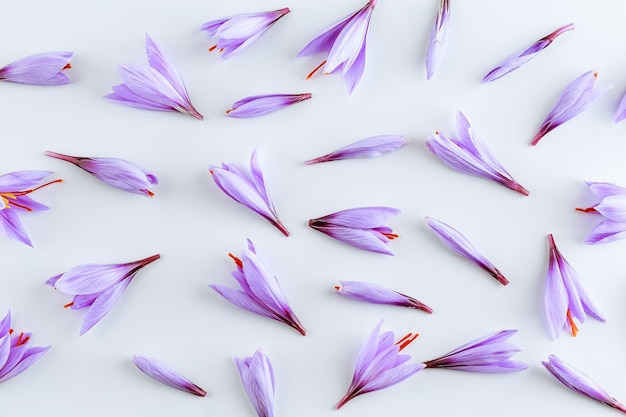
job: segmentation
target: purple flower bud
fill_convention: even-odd
[[[440,3],[437,16],[431,32],[426,61],[427,75],[427,79],[431,78],[439,64],[443,56],[445,49],[445,45],[447,40],[449,24],[449,0],[441,0]]]
[[[396,135],[381,135],[363,139],[341,148],[335,151],[320,157],[309,160],[304,163],[307,165],[319,163],[346,159],[359,158],[369,158],[381,156],[397,150],[407,145],[408,141],[404,136]]]
[[[249,399],[256,412],[259,417],[275,417],[275,411],[274,397],[275,393],[275,380],[273,367],[268,357],[259,349],[254,354],[252,357],[240,358],[235,358],[240,375],[243,384]]]
[[[189,380],[170,368],[153,359],[140,355],[135,354],[133,357],[133,363],[144,373],[154,379],[166,385],[198,396],[205,397],[207,392]]]
[[[335,293],[344,297],[375,304],[385,304],[406,307],[421,310],[429,314],[433,312],[431,308],[414,298],[390,289],[381,285],[372,283],[353,281],[339,281],[340,285],[335,287]]]
[[[620,186],[615,184],[603,182],[586,182],[590,189],[601,201],[593,206],[586,208],[577,208],[576,210],[589,213],[600,214],[606,219],[595,227],[589,235],[585,239],[585,243],[589,244],[604,243],[615,241],[626,237],[626,188]]]
[[[73,52],[53,52],[51,53],[42,53],[29,56],[9,64],[0,69],[0,81],[34,85],[61,85],[73,83],[63,71],[72,67],[70,63]]]
[[[231,109],[227,110],[226,113],[229,117],[238,118],[252,118],[257,117],[271,113],[289,106],[311,98],[313,94],[307,93],[301,94],[280,94],[260,95],[247,97],[238,101],[233,104]]]

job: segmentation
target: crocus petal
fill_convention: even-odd
[[[257,350],[252,357],[248,357],[243,359],[236,358],[236,362],[241,378],[243,384],[249,399],[259,417],[273,417],[275,413],[274,397],[275,391],[275,382],[273,368],[269,359],[261,350]]]
[[[606,218],[618,222],[626,222],[626,195],[620,194],[616,194],[612,195],[609,195],[603,198],[602,198],[601,202],[597,204],[593,207],[598,213],[602,214]]]
[[[33,245],[24,228],[19,218],[17,213],[13,210],[0,210],[0,221],[4,228],[6,235],[11,239],[17,240],[27,245],[32,247]]]
[[[1,376],[0,377],[0,382],[3,382],[20,374],[26,370],[30,367],[42,356],[52,347],[50,345],[45,347],[41,347],[31,348],[25,351],[20,360],[19,363],[5,373],[4,368],[0,372]]]
[[[8,173],[0,176],[0,192],[5,191],[9,192],[13,191],[29,189],[36,186],[46,177],[54,173],[50,171],[32,170],[25,170]]]
[[[317,163],[339,160],[357,158],[371,158],[384,155],[400,149],[408,144],[406,137],[399,135],[382,135],[378,136],[370,137],[358,141],[323,156],[306,161],[305,164],[309,165]]]
[[[364,282],[352,281],[340,281],[340,286],[335,286],[336,294],[349,298],[376,304],[384,304],[408,307],[421,310],[431,314],[433,310],[423,303],[414,298],[377,284]]]
[[[164,384],[177,389],[202,397],[206,396],[206,391],[193,383],[189,380],[170,368],[154,359],[135,354],[133,357],[134,364],[144,373],[154,379]]]
[[[429,45],[427,53],[426,63],[427,73],[427,79],[431,78],[439,64],[443,56],[445,49],[445,45],[447,40],[449,24],[449,0],[441,0],[440,3],[437,16],[431,32]]]
[[[499,270],[484,257],[464,235],[449,225],[438,220],[426,216],[426,223],[436,234],[439,239],[450,249],[454,252],[471,261],[483,269],[491,275],[503,285],[507,285],[509,282]]]
[[[61,85],[73,83],[62,71],[69,66],[73,52],[53,52],[51,53],[42,53],[28,56],[12,63],[0,69],[0,81],[4,81],[23,84],[40,85]]]
[[[554,355],[549,355],[548,361],[541,361],[545,368],[561,383],[571,390],[577,393],[626,413],[626,407],[613,397],[585,373],[575,368],[571,365]]]
[[[226,112],[229,117],[240,118],[251,118],[265,115],[289,106],[311,98],[313,96],[309,93],[301,94],[279,94],[261,95],[248,97],[238,101],[233,104],[231,109]]]
[[[10,310],[0,323],[0,333],[4,335],[0,339],[0,382],[3,382],[18,375],[23,372],[31,366],[44,354],[49,350],[51,346],[41,347],[28,347],[32,335],[28,332],[19,332],[21,333],[14,332],[11,326],[11,314]]]
[[[626,238],[626,223],[611,221],[613,220],[605,220],[596,226],[584,240],[586,244],[606,243]]]
[[[616,111],[616,115],[614,120],[615,124],[620,122],[626,118],[626,93],[625,93],[620,100]]]
[[[83,320],[79,334],[82,335],[92,328],[96,324],[109,312],[115,303],[121,296],[130,282],[130,280],[123,280],[123,281],[101,293],[93,302]]]
[[[592,192],[593,194],[602,199],[609,196],[614,195],[619,195],[626,196],[626,188],[623,187],[616,184],[605,182],[586,182],[586,184]]]

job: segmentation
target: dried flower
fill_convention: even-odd
[[[274,417],[275,413],[274,397],[275,393],[275,380],[273,367],[268,357],[259,349],[254,353],[252,357],[240,358],[235,359],[244,387],[251,403],[259,417]]]
[[[411,359],[410,355],[399,354],[402,350],[417,338],[418,334],[410,333],[394,343],[394,333],[389,331],[379,334],[382,324],[382,320],[373,330],[358,356],[351,384],[343,398],[337,404],[335,408],[339,409],[352,399],[362,394],[383,389],[401,382],[424,368],[425,364],[405,364]]]
[[[467,119],[461,111],[457,113],[457,123],[458,139],[448,137],[438,132],[427,139],[426,145],[430,151],[453,169],[466,174],[482,177],[499,183],[528,197],[529,192],[512,178],[497,160],[480,137],[475,129],[471,127]]]
[[[471,261],[486,271],[503,285],[507,285],[509,282],[499,270],[480,253],[468,239],[457,230],[447,224],[432,218],[426,216],[425,220],[428,226],[435,232],[437,236],[450,250]]]
[[[193,383],[189,380],[170,368],[151,358],[135,354],[133,357],[133,363],[144,373],[154,379],[164,384],[177,389],[202,397],[206,397],[206,391]]]
[[[385,304],[406,307],[421,310],[429,314],[433,312],[431,308],[414,298],[374,283],[361,282],[357,281],[339,281],[340,285],[335,287],[336,294],[357,300],[375,304]]]
[[[73,295],[73,301],[63,306],[66,308],[70,307],[75,310],[90,307],[84,318],[80,331],[81,336],[90,329],[104,317],[123,293],[137,272],[150,263],[161,257],[157,254],[147,258],[125,264],[87,264],[75,266],[66,272],[55,276],[47,280],[45,283],[64,293]]]
[[[234,164],[222,164],[222,167],[210,166],[209,171],[213,179],[219,188],[231,198],[239,203],[244,205],[266,219],[286,236],[289,236],[289,232],[281,222],[266,189],[263,175],[258,162],[257,154],[255,149],[252,154],[250,161],[250,168],[248,172]]]
[[[568,328],[575,337],[578,331],[574,318],[583,324],[587,314],[602,322],[606,321],[589,292],[583,287],[582,282],[572,267],[563,257],[556,246],[552,233],[549,238],[550,253],[544,301],[549,329],[553,339],[558,338],[562,328]]]
[[[155,194],[148,188],[158,183],[157,177],[146,170],[131,162],[117,158],[79,157],[66,155],[46,150],[45,155],[51,157],[72,163],[78,167],[93,175],[100,180],[115,187],[132,193],[141,194],[151,197]]]
[[[620,411],[626,414],[626,406],[621,403],[610,395],[585,373],[575,368],[561,359],[554,355],[549,355],[548,361],[541,361],[544,366],[556,379],[572,391],[596,401],[603,403]]]
[[[26,370],[31,366],[52,347],[51,346],[41,347],[27,347],[31,337],[31,333],[20,332],[18,336],[11,327],[11,314],[10,310],[0,323],[0,362],[0,382],[3,382],[18,375]]]
[[[5,174],[0,176],[0,222],[4,227],[6,233],[9,238],[18,240],[32,247],[32,243],[21,223],[18,213],[21,210],[30,212],[47,210],[48,207],[31,199],[28,194],[51,184],[63,182],[59,179],[39,185],[43,179],[54,173],[47,171],[24,170]]]
[[[288,7],[278,10],[265,12],[240,14],[207,22],[202,25],[200,30],[208,32],[210,36],[218,38],[217,43],[208,50],[213,51],[216,49],[223,53],[220,59],[228,59],[242,52],[247,49],[255,43],[281,18],[291,11]]]
[[[392,217],[399,214],[400,210],[389,207],[363,207],[344,210],[318,218],[309,220],[310,227],[338,240],[361,249],[391,255],[394,253],[386,246],[388,242],[398,237],[398,235],[393,233],[392,229],[382,224]]]
[[[251,96],[237,101],[233,104],[231,109],[227,110],[226,113],[229,117],[238,118],[252,118],[257,117],[271,113],[289,106],[311,98],[313,94],[307,93],[300,94],[275,94]]]
[[[511,356],[520,351],[517,346],[506,342],[510,337],[517,333],[517,330],[505,330],[496,332],[473,341],[458,348],[438,358],[424,362],[426,368],[442,368],[463,371],[485,373],[504,373],[520,371],[528,368],[528,365],[522,362],[510,360]]]
[[[590,189],[601,201],[593,206],[586,208],[577,208],[576,210],[584,212],[600,214],[606,219],[595,227],[589,235],[585,238],[585,243],[590,244],[611,242],[626,237],[626,188],[620,186],[615,184],[604,182],[586,182]]]
[[[531,143],[533,147],[548,133],[557,127],[583,112],[589,105],[595,101],[613,86],[608,86],[594,90],[594,84],[598,73],[592,70],[585,73],[569,84],[564,90],[556,103],[550,111],[542,123],[538,132]]]
[[[203,121],[203,117],[191,104],[186,88],[178,71],[173,62],[165,53],[150,37],[146,34],[146,52],[148,60],[148,65],[142,64],[125,64],[118,67],[123,83],[112,88],[114,92],[104,97],[127,106],[143,109],[161,111],[177,111],[189,115]]]
[[[558,36],[567,31],[572,30],[576,27],[572,23],[557,29],[553,32],[540,39],[528,47],[508,57],[498,66],[486,74],[482,81],[483,83],[493,81],[500,78],[518,68],[522,65],[528,62],[537,54],[549,46]]]
[[[427,75],[427,79],[430,79],[434,73],[442,58],[445,50],[445,45],[447,40],[449,24],[449,0],[441,0],[440,3],[437,16],[431,32],[426,61]]]
[[[210,284],[209,286],[230,302],[245,310],[279,321],[299,331],[302,335],[306,335],[306,331],[291,308],[269,264],[263,255],[256,250],[252,242],[248,239],[248,248],[243,251],[240,259],[229,253],[229,255],[234,261],[237,267],[231,274],[239,285],[240,289],[233,289],[225,286]]]
[[[346,159],[359,158],[370,158],[384,155],[400,149],[408,144],[406,137],[399,135],[382,135],[378,136],[370,137],[358,141],[323,156],[306,161],[305,164],[310,165],[319,163]]]
[[[0,68],[0,81],[34,85],[63,85],[73,83],[63,71],[72,67],[70,63],[73,52],[68,51],[66,52],[60,52],[42,53],[31,55]]]
[[[328,57],[306,77],[308,79],[323,66],[323,73],[328,74],[341,70],[349,95],[360,81],[365,65],[366,42],[370,23],[370,19],[377,0],[369,0],[367,4],[359,10],[324,29],[297,54],[298,58],[318,54],[324,54]]]

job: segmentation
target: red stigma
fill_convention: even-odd
[[[381,233],[389,239],[392,240],[399,237],[399,235],[398,234],[390,233]]]
[[[317,66],[314,70],[309,73],[306,77],[307,80],[311,78],[320,68],[326,64],[327,60],[325,60]]]
[[[64,308],[68,308],[72,306],[73,306],[74,302],[73,301],[63,306]]]
[[[395,345],[399,346],[397,351],[402,351],[402,350],[416,339],[419,335],[418,333],[409,333],[395,343]]]
[[[22,331],[18,337],[18,338],[16,346],[20,346],[25,344],[29,341],[30,337],[28,336],[24,337],[24,333]]]
[[[72,68],[71,64],[69,63],[65,65],[62,69],[63,70]]]
[[[597,213],[597,210],[593,207],[590,207],[586,208],[576,208],[575,210],[577,211],[589,213]]]
[[[570,312],[570,310],[568,307],[566,315],[567,319],[567,320],[570,326],[573,337],[575,337],[579,331],[576,325],[575,324]]]
[[[213,45],[212,47],[208,48],[209,53],[210,52],[214,51],[217,47],[217,45]]]
[[[243,264],[241,260],[237,257],[235,256],[231,253],[229,253],[228,256],[231,257],[239,268],[243,269]]]

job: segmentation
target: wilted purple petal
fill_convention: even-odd
[[[62,72],[66,69],[71,68],[70,62],[73,52],[53,52],[51,53],[42,53],[29,56],[26,57],[0,68],[0,81],[34,85],[60,85],[69,84],[73,82]]]
[[[79,157],[65,155],[50,151],[46,151],[44,155],[69,162],[88,172],[102,181],[122,190],[138,194],[142,194],[151,197],[155,195],[149,188],[158,183],[157,177],[146,170],[131,162],[117,158]]]
[[[382,135],[378,136],[370,137],[358,141],[323,156],[306,161],[305,164],[310,165],[317,163],[339,160],[357,158],[370,158],[384,155],[400,149],[408,144],[406,137],[399,135]]]
[[[613,86],[608,86],[594,90],[594,84],[598,73],[592,70],[585,73],[572,82],[565,88],[557,102],[550,111],[542,123],[538,132],[531,143],[533,147],[548,133],[557,127],[576,116],[585,110],[589,105],[595,101]]]
[[[486,271],[503,285],[507,285],[509,282],[500,271],[479,252],[469,240],[457,230],[447,224],[432,218],[426,216],[425,220],[427,224],[436,234],[439,239],[450,249],[454,252],[468,259]]]
[[[235,358],[236,362],[241,378],[243,384],[249,399],[259,417],[274,417],[275,413],[274,397],[275,393],[275,379],[272,365],[268,357],[259,349],[254,353],[252,357],[241,358]]]
[[[160,382],[174,388],[202,397],[206,396],[206,391],[193,383],[189,380],[165,365],[151,358],[135,354],[133,356],[133,362],[143,373]]]
[[[388,207],[363,207],[344,210],[318,218],[309,220],[310,227],[338,240],[361,249],[392,255],[394,254],[387,246],[387,242],[399,237],[388,227],[382,224],[392,217],[399,214],[400,210]]]
[[[537,54],[549,46],[558,36],[567,31],[572,30],[576,27],[572,23],[557,29],[553,32],[540,39],[528,47],[508,57],[498,66],[485,75],[482,81],[483,83],[493,81],[511,72],[532,59]]]
[[[311,98],[313,94],[307,93],[301,94],[280,94],[260,95],[248,97],[240,100],[233,104],[231,109],[227,110],[226,113],[229,117],[240,118],[252,118],[271,113],[289,106]]]
[[[449,0],[441,0],[440,3],[437,16],[431,32],[426,61],[427,75],[427,79],[430,79],[434,73],[442,58],[445,50],[445,45],[447,40],[449,24]]]
[[[554,355],[548,355],[548,361],[541,361],[545,368],[561,383],[571,390],[577,393],[626,413],[626,406],[614,398],[585,373],[575,368],[561,359]]]
[[[400,293],[378,284],[354,281],[339,281],[340,285],[335,287],[336,294],[349,298],[376,304],[384,304],[400,306],[422,310],[430,314],[434,311],[431,308],[413,297]]]

